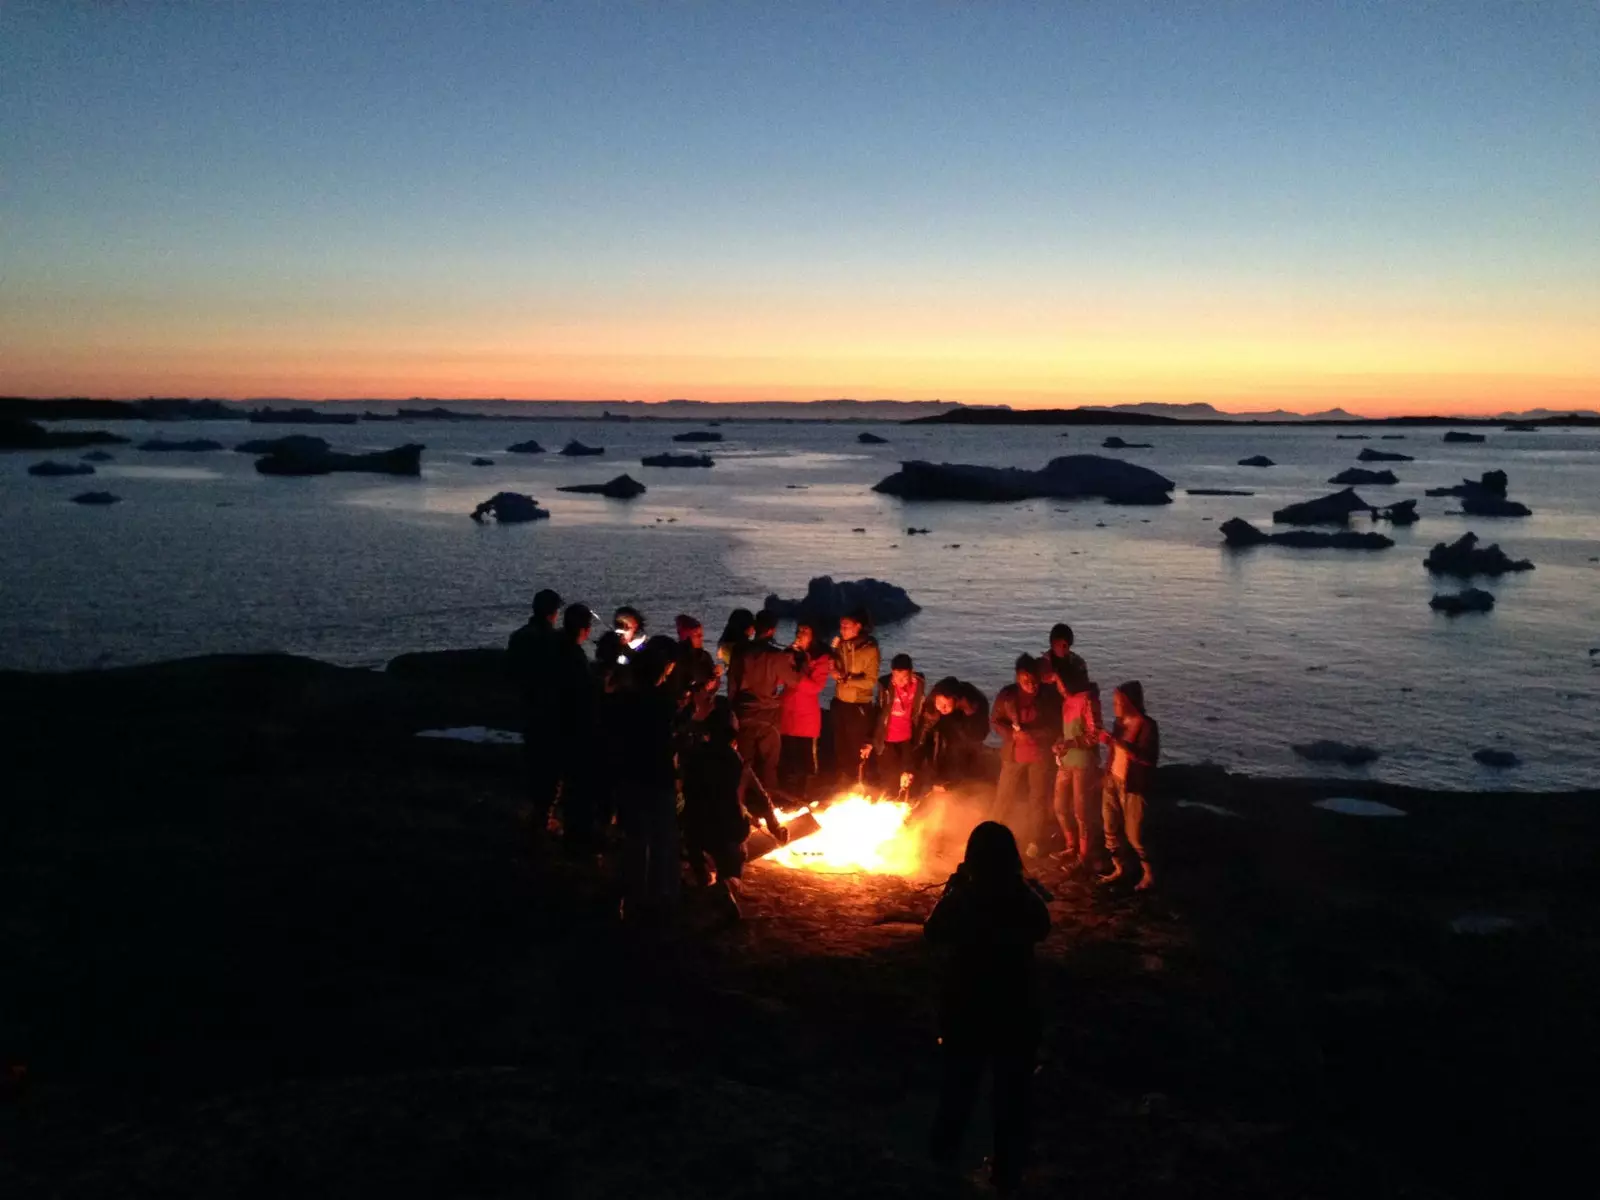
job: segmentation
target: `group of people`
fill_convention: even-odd
[[[939,1015],[943,1081],[930,1147],[936,1158],[951,1161],[986,1070],[993,1076],[994,1181],[1003,1192],[1017,1184],[1025,1157],[1030,1089],[1041,1024],[1032,978],[1033,949],[1051,926],[1041,890],[1025,876],[1019,842],[1037,856],[1053,820],[1062,844],[1050,857],[1109,882],[1125,875],[1124,851],[1131,851],[1141,869],[1137,889],[1148,889],[1155,879],[1143,835],[1145,808],[1159,754],[1159,731],[1136,680],[1113,690],[1113,725],[1103,724],[1100,695],[1065,623],[1054,626],[1045,652],[1016,658],[1013,679],[990,702],[979,687],[951,676],[929,687],[908,654],[893,655],[885,672],[868,612],[845,615],[832,636],[820,621],[801,619],[787,645],[776,641],[778,622],[772,613],[735,609],[712,650],[699,619],[680,614],[671,636],[650,633],[639,610],[623,606],[596,637],[596,614],[545,589],[534,596],[532,618],[510,637],[508,660],[526,705],[525,764],[535,835],[544,838],[559,799],[563,845],[571,854],[593,854],[614,818],[622,830],[623,916],[657,911],[677,898],[683,859],[733,918],[752,823],[780,844],[788,840],[776,801],[804,801],[822,787],[895,791],[910,798],[932,789],[993,790],[991,817],[974,828],[962,862],[924,926],[927,940],[945,951]],[[987,746],[991,735],[999,740],[997,780]],[[823,693],[835,690],[824,720]]]
[[[525,763],[534,830],[542,837],[559,799],[563,845],[571,854],[593,853],[614,817],[623,834],[624,911],[663,905],[675,899],[685,851],[693,871],[735,915],[744,844],[754,823],[780,843],[787,840],[779,802],[802,803],[822,789],[867,789],[914,798],[932,789],[994,789],[993,813],[1034,856],[1058,828],[1062,845],[1051,855],[1068,868],[1120,879],[1128,850],[1141,868],[1137,888],[1150,888],[1155,876],[1143,837],[1145,802],[1159,753],[1159,733],[1136,680],[1114,690],[1114,725],[1102,723],[1100,695],[1065,623],[1054,626],[1045,652],[1016,659],[1013,680],[990,701],[977,686],[950,675],[929,686],[908,654],[893,655],[886,671],[867,611],[841,617],[835,634],[819,620],[800,619],[789,642],[779,644],[775,615],[738,608],[711,649],[699,619],[680,614],[670,635],[652,634],[637,608],[617,608],[608,627],[596,633],[597,614],[546,589],[535,595],[531,620],[510,637],[508,660],[525,702]],[[992,734],[999,742],[997,781],[987,744]],[[823,694],[831,683],[834,694],[824,717]]]

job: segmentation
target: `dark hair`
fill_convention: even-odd
[[[664,635],[654,635],[633,654],[635,668],[640,674],[640,683],[646,686],[654,686],[676,657],[677,643],[671,638]]]
[[[895,655],[891,660],[890,666],[892,670],[904,670],[908,671],[913,670],[913,661],[910,655],[903,653]]]
[[[871,613],[866,607],[862,606],[854,609],[845,615],[846,618],[855,622],[859,625],[863,633],[871,633],[874,629]]]
[[[560,595],[554,589],[542,589],[535,594],[532,601],[532,613],[536,619],[547,620],[561,611],[562,603]]]
[[[720,640],[721,645],[745,640],[754,624],[754,617],[750,610],[739,607],[731,612]]]
[[[1065,640],[1070,648],[1075,641],[1072,629],[1068,624],[1062,622],[1054,625],[1050,632],[1049,639],[1052,643],[1058,640]]]
[[[1027,653],[1020,654],[1014,664],[1016,672],[1029,674],[1037,678],[1039,671],[1037,660],[1031,655]]]
[[[619,658],[629,657],[630,653],[629,647],[621,634],[613,629],[609,629],[596,640],[594,650],[595,661],[609,668]]]
[[[962,682],[957,677],[949,676],[941,679],[933,685],[927,694],[930,700],[940,696],[946,696],[954,700],[961,696]]]
[[[736,740],[737,732],[730,713],[725,710],[719,711],[715,710],[702,722],[702,730],[707,741],[713,745],[726,746],[731,744]]]
[[[1141,682],[1137,680],[1131,680],[1119,684],[1115,690],[1123,694],[1128,701],[1142,716],[1147,715],[1143,688]]]
[[[777,619],[774,614],[767,609],[763,609],[753,617],[753,621],[756,637],[762,637],[771,636],[777,629]]]
[[[680,638],[685,637],[694,630],[703,628],[701,621],[689,614],[680,614],[675,618],[674,626]]]
[[[987,882],[1022,876],[1022,864],[1015,837],[1007,826],[995,821],[984,821],[974,828],[968,840],[962,868],[976,882]]]
[[[630,617],[637,623],[640,633],[646,628],[643,615],[636,609],[631,606],[621,606],[615,610],[613,617],[613,624],[619,621],[624,617]]]
[[[577,633],[592,627],[593,619],[593,612],[585,605],[578,602],[567,607],[564,611],[562,625],[565,632],[572,633]]]

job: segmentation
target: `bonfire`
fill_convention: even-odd
[[[791,831],[791,841],[763,856],[763,860],[788,868],[829,872],[864,872],[901,875],[915,874],[922,860],[920,840],[906,827],[913,805],[902,799],[878,799],[858,790],[842,794],[827,802],[778,813],[781,823]]]

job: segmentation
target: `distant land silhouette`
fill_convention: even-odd
[[[0,420],[250,420],[257,423],[306,424],[344,424],[360,421],[429,421],[486,419],[713,422],[728,420],[893,422],[915,424],[1001,425],[1429,425],[1496,426],[1505,424],[1600,425],[1600,411],[1537,409],[1489,415],[1433,415],[1366,418],[1337,407],[1303,415],[1280,409],[1231,413],[1207,403],[1180,404],[1152,402],[1024,410],[1002,405],[965,405],[944,401],[859,400],[843,398],[802,401],[707,402],[679,398],[660,402],[610,401],[407,398],[403,400],[342,398],[313,401],[266,397],[242,400],[172,397],[118,400],[83,397],[48,398],[0,396]]]

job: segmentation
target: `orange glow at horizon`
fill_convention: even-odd
[[[800,302],[743,309],[726,305],[709,315],[576,311],[567,319],[510,320],[501,312],[468,303],[448,318],[401,308],[359,319],[326,311],[253,323],[223,309],[131,310],[108,304],[87,336],[83,316],[49,306],[0,320],[0,394],[38,395],[348,398],[528,399],[741,402],[840,398],[926,400],[1032,408],[1135,402],[1209,402],[1224,410],[1345,408],[1369,416],[1600,407],[1600,343],[1577,305],[1508,319],[1487,314],[1356,313],[1330,305],[1246,310],[1237,303],[1217,309],[1059,305],[1052,311],[1013,300],[970,312],[957,305],[894,309],[877,300],[851,311]]]

